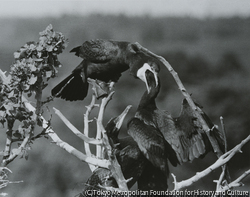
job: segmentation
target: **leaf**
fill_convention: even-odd
[[[5,111],[0,110],[0,117],[5,117],[6,113]]]
[[[44,48],[40,45],[38,45],[36,49],[38,50],[36,51],[42,51],[43,49]]]
[[[11,116],[12,116],[11,110],[12,112],[14,110],[13,105],[7,104],[2,105],[5,107],[6,111],[7,114]]]
[[[23,138],[22,137],[22,136],[17,129],[13,134],[13,136],[19,139]]]
[[[14,91],[11,91],[8,96],[8,98],[15,97],[14,95]]]
[[[38,62],[42,62],[43,60],[43,58],[34,58],[34,61]],[[40,55],[39,57],[41,57]]]
[[[20,52],[14,52],[14,57],[15,59],[19,59],[20,55]]]
[[[21,83],[20,86],[22,90],[28,90],[30,86],[30,85],[23,83]]]
[[[37,76],[33,75],[32,75],[28,82],[29,85],[31,85],[35,84],[37,80]]]
[[[33,72],[37,70],[37,67],[33,64],[28,64],[31,71]]]
[[[52,52],[53,50],[53,46],[47,46],[46,48],[48,52]]]
[[[6,84],[7,85],[11,83],[11,79],[12,79],[11,75],[8,75],[3,82],[3,84]]]
[[[52,75],[52,71],[47,71],[46,73],[46,77],[47,79],[51,77]]]
[[[29,48],[33,50],[36,49],[36,45],[32,44],[31,45],[30,43]]]

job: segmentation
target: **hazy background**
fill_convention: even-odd
[[[50,95],[50,90],[74,69],[80,63],[81,59],[69,53],[72,48],[81,44],[86,40],[98,38],[138,42],[157,54],[164,56],[178,73],[188,91],[197,102],[202,105],[215,124],[219,124],[219,117],[223,116],[225,121],[230,149],[236,145],[248,135],[250,130],[250,91],[249,68],[250,56],[250,2],[246,0],[203,0],[178,0],[172,1],[160,0],[144,1],[130,0],[126,1],[118,0],[112,1],[102,0],[92,1],[1,1],[0,14],[0,68],[9,72],[9,67],[13,61],[13,53],[28,41],[38,41],[40,31],[44,30],[49,24],[53,25],[55,31],[61,31],[69,40],[69,45],[59,59],[63,65],[56,79],[50,81],[49,86],[45,89],[44,98]],[[30,152],[29,160],[17,159],[8,166],[14,173],[9,177],[13,181],[23,179],[23,183],[10,185],[3,191],[9,193],[10,197],[74,196],[82,190],[84,183],[91,174],[87,164],[81,162],[53,144],[51,140],[41,139],[34,143]],[[133,116],[142,94],[145,90],[145,86],[141,81],[133,79],[126,71],[116,85],[116,92],[107,110],[105,122],[111,117],[117,115],[129,104],[134,105],[125,121],[122,135],[126,134],[126,121]],[[56,99],[48,105],[50,112],[45,109],[46,114],[52,113],[52,120],[53,128],[61,138],[80,150],[83,150],[82,142],[69,131],[52,111],[52,106],[60,109],[81,131],[83,127],[83,114],[85,107],[90,101],[90,96],[81,102],[68,102]],[[179,114],[182,97],[172,77],[165,68],[161,68],[162,89],[157,99],[158,108],[169,110],[175,117]],[[179,181],[194,175],[196,171],[200,171],[212,163],[216,158],[212,153],[202,160],[198,159],[191,164],[186,164],[177,168],[171,168]],[[229,163],[233,180],[250,167],[250,152],[248,143],[243,149],[243,154],[237,154]],[[213,190],[216,184],[211,181],[217,179],[220,171],[218,170],[205,179],[200,181],[189,189]],[[0,149],[4,149],[5,129],[0,129]],[[244,180],[245,186],[237,189],[250,191],[250,177]],[[172,187],[172,178],[170,178],[170,190]],[[94,131],[94,123],[91,127]]]

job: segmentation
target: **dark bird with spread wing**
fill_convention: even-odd
[[[160,90],[160,80],[155,80],[155,75],[149,69],[145,73],[147,84],[147,90],[143,95],[135,115],[128,123],[128,132],[137,143],[140,149],[145,156],[152,164],[160,169],[168,176],[169,172],[168,165],[168,160],[174,166],[202,157],[208,152],[212,150],[212,148],[204,130],[203,130],[200,122],[198,121],[186,100],[183,100],[181,113],[178,118],[173,118],[169,112],[161,110],[157,108],[155,100]],[[215,138],[224,152],[224,141],[219,131],[215,127],[211,131],[211,136]],[[212,128],[213,124],[206,114],[203,115],[209,127]]]
[[[154,190],[155,191],[159,190],[160,191],[167,190],[168,186],[166,176],[156,167],[151,164],[142,153],[139,148],[137,144],[131,136],[127,136],[120,138],[118,137],[121,126],[124,119],[130,107],[129,105],[119,116],[111,119],[107,124],[105,128],[111,145],[113,149],[118,161],[120,165],[124,176],[128,180],[128,187],[131,188],[137,181],[138,185],[138,189],[144,191]],[[97,190],[105,190],[105,187],[112,187],[117,188],[118,186],[113,176],[112,177],[112,173],[109,169],[101,168],[97,168],[88,180],[84,191]],[[81,193],[86,194],[82,196],[88,196],[85,191]]]

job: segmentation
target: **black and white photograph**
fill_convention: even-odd
[[[139,196],[161,196],[178,197],[195,196],[218,197],[222,196],[239,197],[249,197],[250,189],[250,23],[250,0],[244,0],[6,0],[2,0],[0,7],[0,197],[36,197]]]

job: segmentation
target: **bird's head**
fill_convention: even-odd
[[[110,119],[105,128],[107,133],[108,137],[113,137],[117,138],[119,133],[119,131],[126,116],[128,112],[132,106],[130,105],[128,105],[122,113],[118,116],[111,119]]]
[[[151,86],[154,82],[156,88],[159,84],[158,75],[159,70],[159,66],[154,62],[145,62],[137,71],[136,76],[143,81],[146,85],[146,87],[149,94],[151,87]]]

